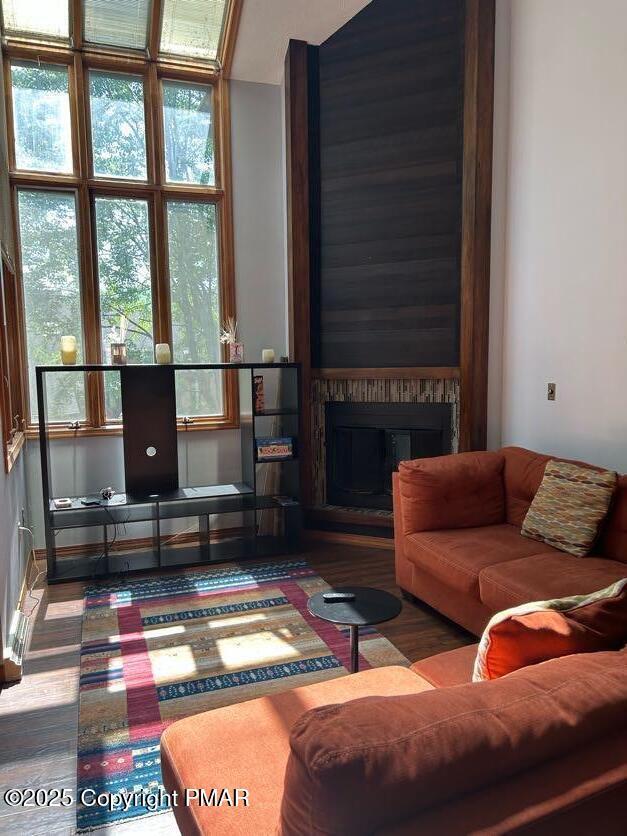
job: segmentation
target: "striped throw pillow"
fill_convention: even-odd
[[[584,556],[589,553],[596,539],[600,525],[607,513],[617,482],[617,472],[594,469],[552,459],[547,464],[542,482],[531,504],[523,523],[521,532],[524,536],[544,542],[556,548],[577,556]]]

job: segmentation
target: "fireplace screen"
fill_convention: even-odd
[[[451,449],[451,408],[449,404],[361,404],[333,402],[326,404],[327,502],[341,506],[386,509],[391,508],[392,473],[396,470],[400,461],[449,453]]]

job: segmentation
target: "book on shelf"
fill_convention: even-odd
[[[255,443],[257,462],[281,461],[294,459],[294,439],[290,437],[266,437],[262,438],[257,438]]]
[[[262,413],[265,409],[264,379],[262,375],[255,375],[253,378],[253,389],[254,411],[257,414]]]

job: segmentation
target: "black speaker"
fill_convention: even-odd
[[[165,366],[129,366],[121,369],[121,385],[125,476],[126,494],[142,496],[172,491],[179,488],[177,442],[175,386],[174,368]]]

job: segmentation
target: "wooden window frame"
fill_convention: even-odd
[[[8,152],[18,284],[22,295],[22,271],[17,201],[19,190],[62,190],[76,193],[79,254],[79,276],[85,363],[102,363],[94,201],[97,196],[147,199],[149,210],[154,342],[172,342],[166,212],[168,201],[196,201],[216,205],[221,322],[235,315],[235,292],[229,92],[228,77],[242,1],[229,0],[217,63],[158,56],[162,0],[152,1],[147,53],[82,44],[82,0],[70,0],[71,42],[63,45],[9,38],[2,48],[8,137]],[[18,170],[15,161],[11,64],[17,60],[67,66],[74,173],[67,175]],[[144,87],[147,177],[145,181],[95,177],[93,171],[89,101],[89,70],[142,76]],[[170,80],[212,86],[215,186],[167,183],[165,177],[162,82]],[[63,423],[50,425],[50,437],[87,436],[122,433],[121,422],[106,422],[102,373],[86,374],[86,419],[77,429]],[[238,428],[239,414],[236,374],[223,372],[223,414],[216,416],[194,416],[192,424],[178,418],[179,430],[187,432]],[[22,303],[20,311],[21,386],[27,437],[38,436],[38,425],[30,419],[25,321]]]
[[[5,472],[9,473],[17,460],[26,438],[25,427],[25,408],[22,371],[23,366],[21,330],[21,297],[13,262],[4,249],[0,254],[0,415],[2,423],[2,446]]]

